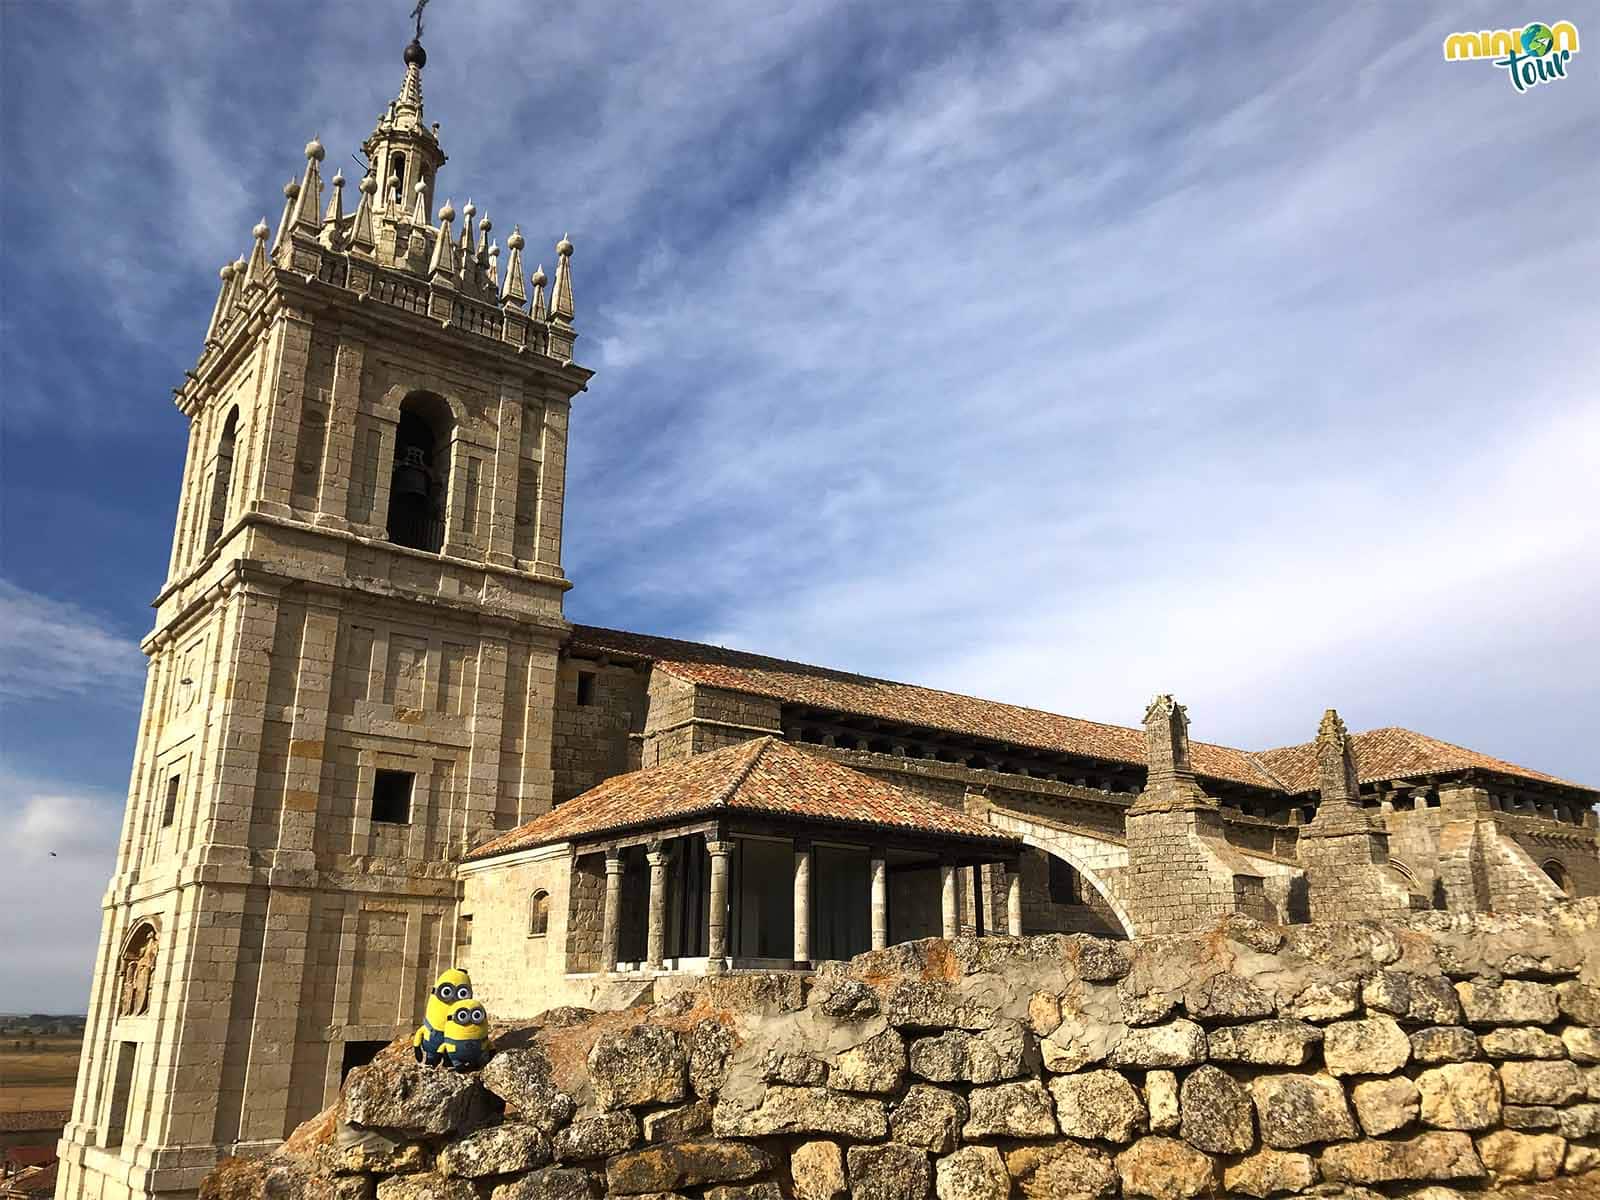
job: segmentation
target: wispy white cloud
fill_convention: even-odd
[[[0,579],[0,700],[38,702],[90,693],[122,692],[135,704],[144,675],[144,659],[136,643],[114,631],[106,621],[74,602],[52,599]]]
[[[7,947],[9,969],[0,976],[0,1011],[84,1012],[86,1006],[101,918],[100,904],[112,871],[121,822],[120,797],[93,789],[64,788],[50,780],[20,776],[0,766],[0,812],[11,831],[7,871],[0,872],[0,945]]]

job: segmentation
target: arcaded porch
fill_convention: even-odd
[[[507,976],[535,973],[553,987],[561,980],[644,978],[665,973],[711,973],[739,969],[801,969],[905,940],[961,933],[962,889],[1006,880],[1006,932],[1022,932],[1021,840],[966,812],[899,789],[800,747],[769,737],[612,778],[471,852],[461,870],[470,883],[466,911],[482,918],[483,964],[509,957]],[[528,888],[528,937],[544,943],[515,955],[506,938],[519,888]]]
[[[995,863],[1007,867],[1009,932],[1022,932],[1021,881],[1014,848],[999,839],[975,844],[896,831],[893,844],[815,822],[707,822],[573,849],[573,879],[591,879],[602,897],[598,915],[599,971],[713,973],[730,969],[807,969],[816,961],[842,959],[896,942],[959,933],[958,873]],[[571,927],[581,926],[582,886],[575,886]],[[569,963],[580,972],[588,963]]]

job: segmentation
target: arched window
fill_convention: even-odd
[[[549,913],[549,894],[543,890],[538,890],[531,895],[529,906],[529,920],[528,937],[544,937],[548,931]]]
[[[1565,894],[1570,895],[1568,872],[1559,861],[1551,859],[1542,864],[1543,871],[1558,888]]]
[[[205,547],[208,551],[221,535],[226,518],[230,492],[239,412],[237,406],[228,413],[215,453],[211,494],[208,508]]]
[[[442,549],[448,484],[451,432],[453,423],[448,405],[429,393],[413,393],[403,400],[396,434],[388,516],[388,537],[395,544],[436,553]]]
[[[391,192],[391,202],[404,208],[405,193],[406,161],[404,153],[393,151],[389,157],[389,179],[394,182]]]

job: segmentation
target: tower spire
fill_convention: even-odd
[[[345,182],[342,172],[337,170],[331,181],[333,191],[324,216],[324,230],[325,244],[331,249],[337,250],[342,248],[343,222],[343,190]]]
[[[320,232],[321,184],[319,164],[325,156],[325,149],[319,139],[315,137],[304,147],[307,163],[297,199],[294,228],[305,232],[315,239]]]
[[[519,226],[515,226],[507,241],[508,254],[500,297],[502,305],[520,309],[526,305],[527,295],[523,274],[522,252],[525,242]]]
[[[558,259],[551,297],[550,318],[570,326],[574,316],[570,261],[574,247],[566,235],[556,245]]]
[[[536,269],[531,279],[533,290],[530,308],[532,317],[541,322],[547,320],[547,315],[545,300],[545,290],[547,279],[541,263]]]

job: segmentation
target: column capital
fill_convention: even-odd
[[[665,849],[657,847],[646,850],[646,857],[648,864],[653,868],[663,866],[669,861],[670,855]]]
[[[708,838],[705,843],[708,853],[715,857],[725,856],[730,853],[733,842],[732,838],[712,839]]]
[[[620,848],[608,848],[605,853],[605,870],[607,875],[620,874],[625,871]]]

